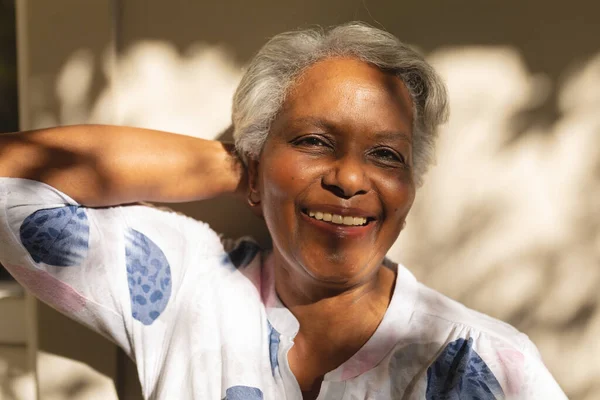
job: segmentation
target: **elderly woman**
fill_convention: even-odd
[[[433,157],[436,126],[445,120],[447,103],[443,83],[423,58],[388,33],[354,22],[323,32],[314,30],[280,34],[269,41],[251,63],[236,92],[233,108],[235,148],[222,143],[150,130],[105,126],[72,126],[7,135],[0,138],[0,260],[15,278],[42,300],[114,341],[136,361],[145,399],[565,399],[528,338],[508,325],[468,309],[417,282],[407,269],[384,258],[400,234],[424,174]],[[273,241],[273,250],[261,250],[252,240],[224,241],[205,224],[177,214],[135,204],[141,201],[176,202],[205,199],[233,192],[243,194],[252,210],[264,219]]]

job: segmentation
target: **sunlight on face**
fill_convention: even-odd
[[[260,160],[259,175],[263,212],[274,242],[275,249],[291,268],[300,268],[299,272],[319,281],[349,285],[357,284],[374,273],[397,236],[414,199],[415,187],[412,176],[412,101],[401,80],[361,61],[351,59],[335,58],[322,61],[309,68],[299,79],[287,98],[282,110],[274,122]],[[349,227],[335,221],[336,213],[341,217],[366,218],[366,225]],[[332,214],[333,221],[316,220],[309,215],[312,211]]]

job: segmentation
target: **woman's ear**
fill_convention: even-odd
[[[256,191],[258,186],[258,179],[259,161],[255,159],[248,158],[247,163],[248,182],[247,183],[248,189],[251,191]]]
[[[262,218],[263,216],[261,200],[261,194],[259,189],[260,185],[259,178],[259,161],[255,159],[250,158],[247,163],[248,179],[248,186],[247,201],[251,208],[254,214]]]

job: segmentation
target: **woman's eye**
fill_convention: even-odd
[[[299,145],[311,147],[322,147],[327,145],[327,143],[323,140],[317,137],[313,136],[306,136],[308,137],[303,137],[295,141],[294,144]]]
[[[399,162],[404,163],[405,161],[403,157],[395,152],[389,149],[378,149],[373,152],[373,153],[376,157],[382,160],[389,162]]]

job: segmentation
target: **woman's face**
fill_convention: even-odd
[[[299,273],[310,281],[334,287],[350,287],[365,281],[378,270],[385,255],[398,236],[415,197],[415,187],[412,175],[412,102],[406,87],[400,79],[359,60],[344,58],[331,58],[317,63],[305,71],[290,92],[272,127],[259,161],[251,166],[251,173],[260,194],[262,212],[273,240],[274,252],[294,276]]]

